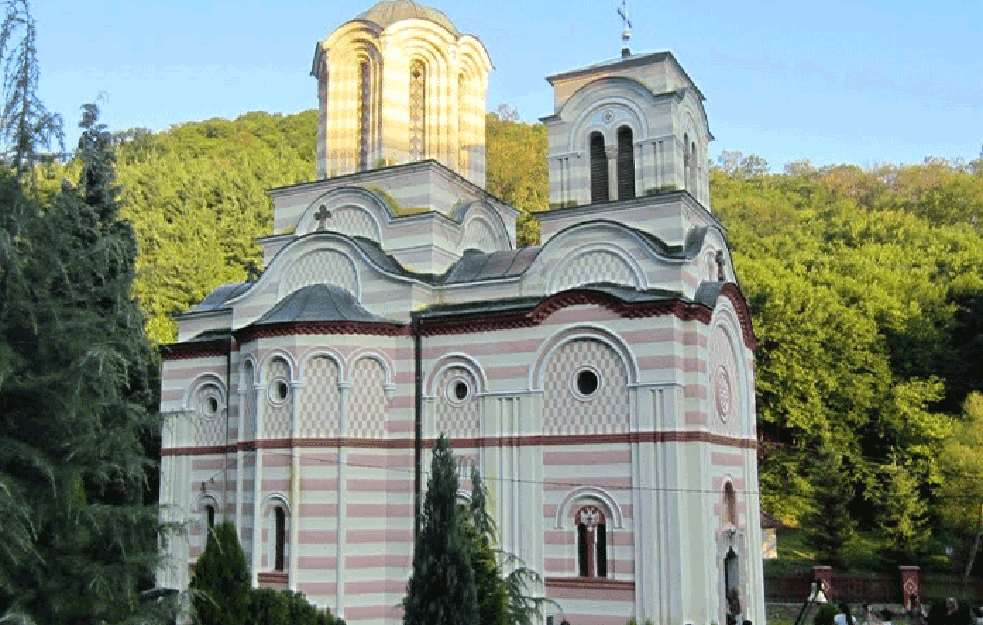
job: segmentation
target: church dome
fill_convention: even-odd
[[[374,23],[384,29],[397,22],[410,19],[423,19],[439,25],[455,35],[460,34],[451,20],[443,13],[437,9],[408,0],[382,0],[367,10],[358,15],[355,19]]]

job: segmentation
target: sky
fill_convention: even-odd
[[[629,0],[633,53],[670,50],[703,93],[711,132],[710,157],[715,161],[723,150],[761,155],[775,172],[792,160],[808,159],[816,166],[849,163],[866,166],[923,162],[926,157],[975,160],[983,148],[983,0],[888,1],[802,0]],[[310,72],[314,49],[332,30],[371,6],[371,0],[157,0],[35,0],[30,6],[36,21],[41,97],[49,110],[63,115],[69,150],[77,143],[80,105],[98,100],[104,122],[112,131],[138,127],[163,130],[175,124],[218,117],[231,119],[250,111],[294,113],[316,107],[316,83]],[[484,43],[494,64],[487,97],[488,111],[504,103],[517,109],[521,119],[533,122],[553,112],[552,92],[545,76],[620,56],[622,22],[616,13],[621,0],[501,0],[489,1],[436,0],[430,5],[443,11],[463,33],[474,34]]]

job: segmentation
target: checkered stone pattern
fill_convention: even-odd
[[[476,249],[487,252],[491,252],[496,251],[495,234],[485,221],[477,219],[472,219],[467,226],[464,238],[463,249]]]
[[[379,234],[375,222],[369,214],[362,209],[354,207],[346,207],[335,210],[333,216],[326,221],[326,226],[328,230],[351,236],[358,236],[379,242]]]
[[[309,361],[305,375],[305,385],[300,389],[299,420],[299,437],[304,438],[324,438],[339,436],[339,422],[340,396],[338,387],[339,379],[339,369],[334,361],[324,356],[316,356]]]
[[[449,368],[442,374],[435,388],[435,433],[443,432],[450,438],[457,438],[476,437],[480,435],[479,406],[476,392],[477,386],[473,375],[464,368]],[[457,398],[455,391],[459,383],[463,383],[468,389],[466,397],[462,399]]]
[[[552,290],[556,292],[591,283],[606,282],[631,286],[637,286],[634,274],[624,260],[609,252],[597,251],[581,255],[568,262],[561,263],[564,269],[555,276]]]
[[[385,434],[385,421],[387,402],[384,390],[385,373],[382,367],[376,360],[369,358],[362,358],[353,367],[351,377],[351,388],[349,397],[347,417],[348,429],[347,435],[356,438],[383,438]]]
[[[264,416],[264,426],[265,438],[285,438],[290,437],[292,408],[294,390],[290,386],[290,373],[288,364],[282,358],[275,358],[269,365],[266,378],[266,399],[267,403]],[[288,389],[286,398],[278,401],[273,398],[274,393],[268,391],[279,381],[285,381]]]
[[[203,384],[194,392],[192,409],[195,415],[194,423],[196,444],[210,446],[224,444],[226,411],[221,392],[214,384]],[[212,414],[207,407],[209,398],[217,401],[218,410]]]
[[[546,366],[543,385],[544,395],[544,409],[543,422],[544,434],[591,434],[627,432],[629,427],[628,379],[624,365],[618,355],[608,346],[598,341],[590,340],[574,340],[566,343],[556,350]],[[598,374],[600,382],[595,392],[586,398],[576,394],[576,375],[587,366]]]
[[[305,255],[298,259],[285,271],[283,280],[280,287],[280,299],[297,290],[313,284],[330,284],[339,286],[356,295],[358,294],[358,278],[355,268],[348,256],[339,252],[331,250],[320,250]]]
[[[247,366],[244,377],[244,400],[243,404],[244,416],[244,430],[240,435],[240,440],[253,440],[257,439],[256,432],[256,392],[254,388],[255,382],[254,370],[251,366]]]

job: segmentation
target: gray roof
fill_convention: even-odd
[[[531,309],[553,295],[545,296],[528,296],[452,304],[440,304],[429,307],[413,315],[424,319],[433,318],[496,314]],[[675,300],[690,301],[680,293],[662,289],[649,289],[641,290],[623,285],[607,283],[583,284],[568,291],[592,291],[607,294],[627,304],[651,303],[660,301]]]
[[[203,312],[213,310],[220,308],[227,302],[243,293],[251,287],[252,283],[228,283],[220,286],[213,290],[202,302],[188,312]]]
[[[466,251],[462,257],[448,271],[441,282],[445,284],[451,284],[517,276],[523,273],[535,259],[542,248],[541,246],[532,246],[511,250],[487,253],[472,249]]]
[[[353,295],[341,287],[325,284],[315,284],[300,289],[285,297],[252,325],[266,325],[282,323],[328,321],[347,321],[396,323],[390,320],[374,315],[359,304]]]

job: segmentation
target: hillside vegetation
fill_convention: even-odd
[[[983,209],[983,163],[961,164],[935,160],[912,166],[813,168],[805,161],[788,164],[785,174],[769,174],[761,158],[726,152],[711,177],[712,208],[727,228],[739,277],[753,311],[755,330],[761,342],[756,355],[762,499],[766,510],[788,522],[848,514],[844,531],[877,529],[886,552],[910,559],[941,545],[972,541],[983,491],[974,478],[983,472],[979,449],[966,446],[967,424],[983,418],[983,408],[965,399],[982,386],[983,244],[979,223]],[[122,215],[133,222],[139,240],[137,295],[148,318],[148,333],[155,342],[174,341],[173,313],[188,309],[219,284],[245,280],[245,263],[261,261],[254,239],[271,231],[271,204],[265,190],[314,178],[315,111],[286,116],[252,112],[237,119],[188,123],[154,135],[138,129],[116,134]],[[522,209],[520,244],[538,240],[537,223],[527,215],[548,208],[545,127],[520,122],[506,106],[487,116],[487,190]],[[37,193],[53,195],[63,177],[77,178],[76,163],[41,170]],[[824,510],[820,493],[845,492],[849,503],[843,511]]]

